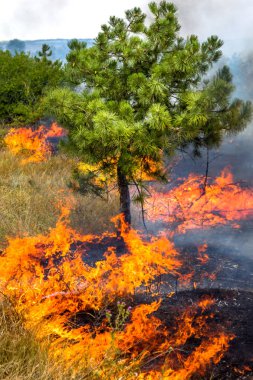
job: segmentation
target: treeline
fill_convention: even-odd
[[[42,98],[50,88],[55,88],[61,86],[64,81],[64,70],[60,61],[56,61],[52,62],[50,59],[51,53],[50,47],[44,44],[37,56],[33,57],[28,53],[16,51],[14,55],[9,51],[0,51],[0,123],[3,125],[17,125],[32,124],[36,122],[44,113],[41,106],[41,102]]]

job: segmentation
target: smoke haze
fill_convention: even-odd
[[[241,51],[249,48],[248,44],[250,39],[252,43],[253,6],[253,2],[250,0],[243,0],[239,1],[235,0],[228,0],[224,1],[216,0],[175,0],[174,2],[178,8],[178,12],[182,27],[181,31],[185,34],[195,34],[204,39],[213,34],[215,34],[225,41],[224,49],[226,53]]]
[[[110,15],[124,16],[124,11],[135,6],[140,6],[145,12],[147,9],[148,0],[109,0],[105,2],[101,0],[86,1],[82,0],[42,0],[38,1],[30,0],[2,0],[0,11],[0,40],[6,40],[15,38],[29,40],[35,39],[72,38],[86,38],[95,37],[100,28],[100,25],[107,22]],[[182,26],[182,33],[187,34],[197,34],[203,39],[212,34],[216,34],[226,41],[224,49],[236,51],[247,47],[247,40],[252,40],[252,35],[251,31],[253,22],[253,2],[250,0],[227,0],[223,1],[217,0],[176,0],[174,1],[179,11],[179,16]]]
[[[0,40],[8,40],[16,38],[23,40],[48,39],[67,38],[67,39],[76,38],[95,38],[100,29],[101,24],[106,23],[111,15],[123,17],[125,10],[137,6],[143,8],[147,2],[146,0],[110,0],[106,1],[100,0],[87,1],[83,0],[42,0],[38,1],[34,0],[1,0],[0,5]]]

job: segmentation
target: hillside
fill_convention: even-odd
[[[33,55],[36,55],[41,48],[42,44],[46,44],[50,46],[52,50],[52,59],[54,60],[59,59],[63,61],[64,61],[69,49],[67,45],[70,40],[70,39],[45,39],[40,40],[30,40],[24,41],[25,43],[25,52],[29,52]],[[5,50],[9,41],[0,41],[0,49]],[[80,39],[80,41],[84,41],[87,42],[88,46],[92,45],[93,40],[91,39]]]

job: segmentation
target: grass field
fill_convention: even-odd
[[[108,199],[103,199],[94,195],[90,195],[84,196],[76,192],[72,192],[68,186],[71,179],[74,161],[63,155],[57,155],[44,162],[22,165],[19,157],[14,156],[4,148],[0,152],[0,238],[1,246],[3,246],[8,236],[21,236],[25,234],[31,235],[41,233],[46,231],[53,226],[59,214],[59,202],[65,202],[70,196],[74,201],[72,215],[72,226],[82,233],[99,233],[104,230],[111,227],[110,218],[114,215],[118,213],[118,200],[115,193],[110,193]]]

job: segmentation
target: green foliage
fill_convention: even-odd
[[[32,123],[42,116],[42,110],[40,107],[40,103],[42,96],[48,88],[57,87],[61,82],[63,78],[63,73],[60,62],[52,62],[48,60],[48,49],[42,46],[42,54],[41,59],[32,57],[28,54],[21,52],[12,56],[9,51],[0,51],[0,123],[5,124],[25,124]]]
[[[124,329],[126,322],[128,319],[130,315],[131,309],[131,307],[127,307],[125,302],[118,301],[117,304],[117,309],[116,314],[113,319],[113,315],[110,310],[106,310],[105,314],[109,325],[112,329],[112,335],[116,334],[114,333],[120,331]]]
[[[49,45],[45,44],[43,44],[41,49],[42,50],[38,52],[38,57],[40,57],[42,59],[47,60],[52,54],[52,50],[51,50]],[[47,61],[50,62],[52,61]]]
[[[102,196],[103,192],[103,188],[96,183],[96,172],[91,170],[86,173],[82,173],[81,171],[76,168],[73,170],[73,174],[71,180],[68,185],[69,187],[70,188],[74,190],[79,192],[84,195],[89,194],[95,194],[97,196]]]
[[[149,4],[151,19],[146,23],[146,16],[139,7],[125,12],[125,19],[110,17],[108,24],[102,26],[93,46],[89,48],[75,40],[69,44],[70,50],[67,60],[66,70],[69,82],[73,85],[83,85],[86,91],[75,93],[70,90],[55,90],[48,95],[45,103],[49,113],[53,115],[70,130],[70,143],[74,149],[75,154],[81,155],[87,162],[100,164],[101,169],[111,167],[115,174],[119,171],[126,177],[128,182],[141,180],[139,177],[140,169],[146,171],[143,162],[162,163],[163,153],[172,154],[178,146],[194,141],[197,146],[218,144],[226,133],[239,130],[245,126],[251,115],[251,104],[240,100],[230,100],[233,89],[232,78],[228,68],[224,67],[211,79],[207,80],[207,73],[214,63],[220,59],[222,42],[217,36],[211,36],[202,44],[194,34],[184,40],[179,34],[180,27],[176,15],[176,9],[173,4],[163,1],[159,4],[155,2]]]

